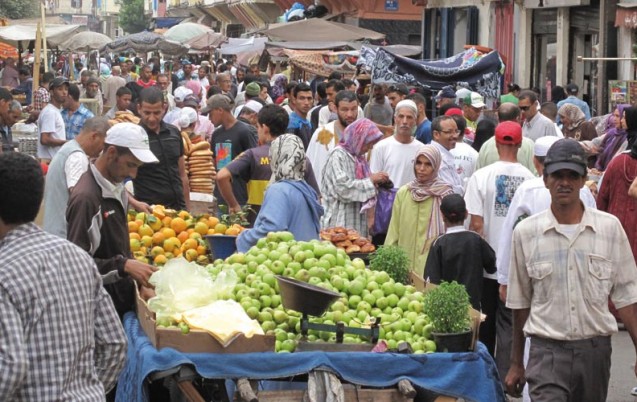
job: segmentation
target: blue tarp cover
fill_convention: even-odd
[[[352,383],[372,387],[387,387],[395,385],[400,379],[407,379],[416,385],[442,394],[477,402],[489,401],[494,402],[505,401],[504,395],[494,362],[483,345],[479,344],[478,353],[441,353],[414,355],[385,353],[355,352],[328,353],[324,352],[308,352],[285,354],[274,353],[218,354],[185,354],[170,348],[158,350],[150,343],[134,313],[127,313],[124,318],[124,328],[129,341],[126,366],[120,376],[117,391],[117,401],[140,402],[149,400],[143,385],[147,376],[153,372],[166,370],[186,364],[192,366],[203,378],[218,379],[234,379],[243,377],[256,380],[282,378],[309,372],[320,367],[329,368],[342,378]]]

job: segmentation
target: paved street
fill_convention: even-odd
[[[637,378],[635,377],[633,367],[635,363],[635,351],[629,335],[627,331],[622,330],[612,338],[613,355],[612,356],[611,377],[607,402],[637,402],[637,398],[631,396],[630,391],[632,387],[637,386]]]

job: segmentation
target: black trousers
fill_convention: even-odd
[[[496,343],[496,316],[498,307],[499,295],[499,285],[496,279],[483,278],[483,289],[481,303],[481,312],[487,316],[485,321],[480,324],[479,339],[487,348],[492,357],[494,356]]]
[[[498,297],[498,307],[496,315],[496,341],[495,362],[502,382],[503,383],[510,366],[510,359],[512,343],[512,313],[511,309],[507,308],[503,302]]]

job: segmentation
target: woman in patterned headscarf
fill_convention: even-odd
[[[375,143],[382,139],[383,135],[376,125],[370,119],[360,119],[347,126],[339,143],[329,154],[322,173],[321,190],[325,214],[322,220],[322,227],[331,227],[338,226],[357,230],[364,238],[368,233],[368,223],[367,216],[363,209],[364,205],[369,200],[371,205],[376,196],[376,186],[389,180],[387,173],[381,172],[371,174],[366,155]]]
[[[269,232],[282,231],[290,231],[296,240],[307,241],[319,238],[320,217],[323,213],[323,209],[318,200],[317,194],[304,179],[306,164],[304,147],[300,138],[292,134],[285,134],[276,138],[271,144],[269,154],[272,173],[272,180],[265,193],[263,202],[253,228],[243,231],[237,239],[237,249],[241,252],[247,252],[261,238],[265,237]]]
[[[577,106],[568,103],[561,106],[558,111],[559,118],[563,125],[562,130],[563,135],[567,138],[572,138],[578,141],[589,141],[597,137],[597,132],[594,125],[590,122],[586,121],[584,112]]]
[[[444,233],[444,225],[440,208],[440,204],[443,197],[453,192],[451,186],[438,178],[438,171],[441,164],[442,156],[436,147],[432,145],[424,145],[415,156],[414,167],[415,179],[400,188],[396,195],[392,211],[392,215],[386,239],[384,245],[398,245],[407,252],[411,262],[411,270],[422,276],[431,244],[440,235]]]

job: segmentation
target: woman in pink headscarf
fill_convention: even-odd
[[[367,215],[363,208],[365,204],[372,204],[375,199],[377,185],[389,181],[387,173],[381,172],[371,174],[365,154],[379,141],[383,138],[383,134],[370,119],[360,119],[346,127],[340,142],[329,154],[322,173],[321,190],[322,202],[325,212],[321,222],[322,228],[338,226],[357,230],[361,236],[368,236],[368,226]]]
[[[400,188],[397,193],[395,199],[385,245],[398,245],[406,251],[411,261],[411,270],[422,276],[431,245],[436,238],[445,232],[444,224],[440,210],[440,204],[443,197],[453,192],[452,187],[438,178],[438,171],[441,164],[442,156],[436,147],[432,145],[425,145],[417,152],[414,164],[415,179]]]

